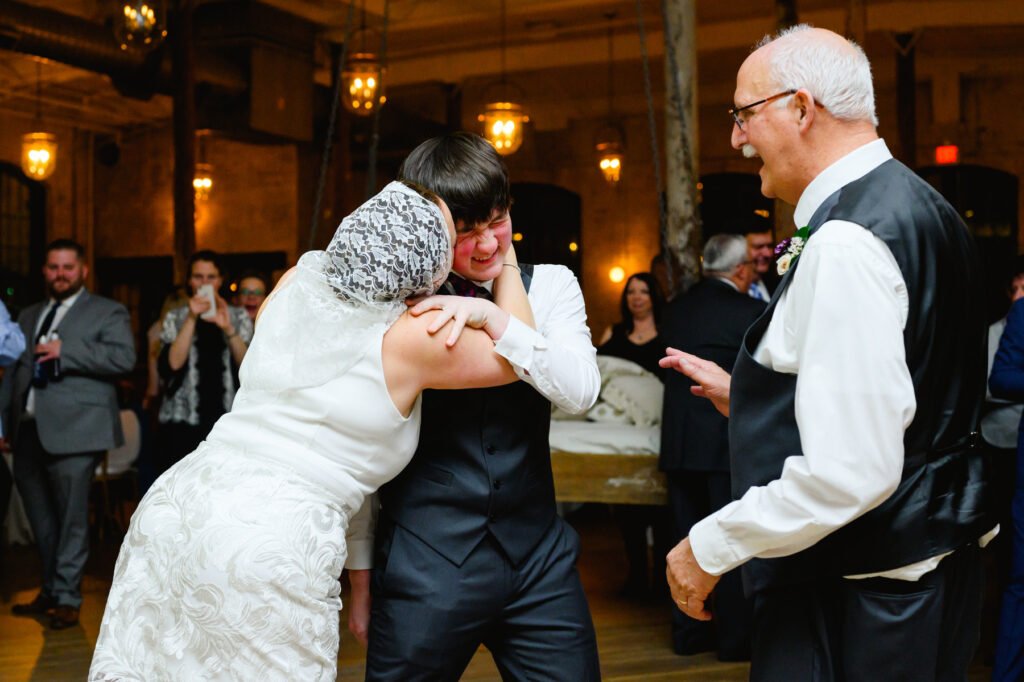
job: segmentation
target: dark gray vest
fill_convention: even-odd
[[[882,504],[803,552],[776,559],[754,559],[742,567],[746,592],[834,576],[879,572],[897,568],[961,547],[994,527],[985,459],[974,445],[979,410],[984,394],[986,359],[986,326],[983,317],[980,265],[974,243],[955,210],[931,187],[899,162],[890,159],[862,178],[843,187],[826,200],[810,220],[810,236],[828,220],[844,220],[863,225],[888,245],[901,271],[909,293],[909,312],[903,338],[917,403],[915,418],[904,434],[905,461],[901,483],[895,493]],[[762,486],[780,476],[785,458],[802,452],[794,410],[796,376],[772,371],[756,362],[752,356],[769,323],[780,295],[789,284],[799,263],[798,258],[779,286],[766,312],[748,329],[732,375],[729,428],[734,498],[738,498],[751,486]],[[858,362],[854,356],[840,361]]]
[[[398,476],[379,490],[381,512],[459,566],[489,531],[515,565],[524,559],[556,517],[549,445],[550,402],[525,382],[519,381],[499,388],[424,391],[422,401],[422,423],[418,448],[410,464]],[[533,266],[521,265],[524,283],[529,291]]]

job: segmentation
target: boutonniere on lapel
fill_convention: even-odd
[[[805,246],[809,231],[809,226],[805,226],[798,229],[792,237],[785,239],[776,246],[774,252],[777,259],[777,271],[780,276],[784,276],[790,268],[793,262],[800,254]]]

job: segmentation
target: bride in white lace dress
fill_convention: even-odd
[[[421,389],[500,385],[517,379],[510,366],[494,352],[487,332],[468,328],[453,347],[444,343],[448,334],[428,334],[451,314],[430,312],[416,318],[406,313],[406,298],[433,293],[449,272],[455,231],[447,207],[400,183],[392,183],[342,222],[326,251],[306,253],[267,300],[240,373],[241,385],[231,412],[223,416],[202,445],[161,477],[142,500],[121,548],[88,679],[92,681],[131,680],[335,680],[341,603],[338,581],[351,543],[372,543],[362,523],[369,495],[408,464],[418,439]],[[495,304],[527,321],[532,320],[523,284],[513,268],[507,268],[495,285]],[[491,306],[490,322],[477,314],[468,321],[499,337],[509,314]]]

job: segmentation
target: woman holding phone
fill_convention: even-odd
[[[157,364],[165,387],[164,399],[159,412],[162,450],[157,473],[161,473],[197,447],[221,415],[230,410],[238,385],[238,370],[253,334],[253,324],[243,308],[230,305],[218,294],[224,278],[219,254],[204,249],[190,257],[188,288],[191,297],[186,305],[170,311],[163,319],[160,339],[163,345]]]

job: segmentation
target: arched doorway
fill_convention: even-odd
[[[43,284],[40,272],[46,240],[46,186],[30,179],[15,165],[0,162],[0,297],[15,318],[21,309],[42,298]]]
[[[529,263],[548,263],[565,265],[582,281],[581,199],[576,193],[554,185],[527,182],[511,184],[513,203],[510,213],[512,220],[514,235],[522,235],[514,242],[518,260]]]

